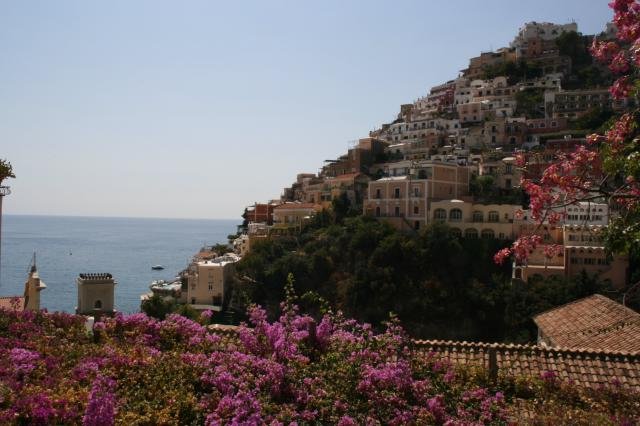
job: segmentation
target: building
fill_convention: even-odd
[[[464,197],[469,195],[469,183],[470,173],[468,168],[454,163],[448,163],[432,161],[418,162],[410,167],[408,175],[388,177],[369,182],[368,196],[364,203],[364,214],[384,219],[398,229],[419,229],[429,222],[429,208],[431,201]]]
[[[571,349],[584,349],[614,351],[633,353],[640,353],[640,314],[600,294],[594,295],[577,300],[536,315],[533,319],[538,328],[538,344],[547,347],[555,347]]]
[[[518,56],[515,48],[501,48],[496,51],[486,52],[481,53],[479,56],[470,59],[468,68],[462,71],[465,77],[472,79],[476,79],[481,77],[487,68],[509,62],[514,62]]]
[[[519,30],[514,40],[510,44],[511,48],[515,49],[517,58],[525,58],[537,56],[552,45],[544,42],[553,41],[561,35],[568,32],[578,32],[577,23],[559,24],[544,22],[534,22],[525,23]]]
[[[229,253],[211,260],[207,260],[193,263],[188,267],[186,300],[188,304],[195,309],[201,311],[208,310],[221,312],[228,302],[230,291],[230,283],[235,273],[235,263],[241,258],[235,254]]]
[[[299,232],[304,224],[310,220],[313,216],[322,210],[322,206],[317,203],[310,203],[288,202],[280,205],[274,208],[273,217],[273,226],[270,230],[271,233],[283,234]]]
[[[607,89],[590,89],[588,90],[546,91],[544,95],[545,101],[545,112],[546,118],[551,118],[556,119],[560,118],[575,119],[581,117],[591,110],[595,108],[619,110],[623,109],[627,104],[627,100],[614,100]]]
[[[526,281],[536,274],[545,277],[555,275],[563,276],[568,278],[577,276],[584,272],[590,275],[596,275],[603,280],[609,280],[615,288],[625,288],[629,277],[629,262],[628,257],[621,255],[611,255],[606,252],[602,238],[605,225],[587,225],[584,220],[581,224],[573,225],[567,224],[539,226],[531,223],[517,225],[520,235],[526,235],[535,233],[543,237],[543,244],[535,249],[524,263],[514,265],[514,278]],[[557,248],[550,253],[544,251],[550,246]],[[596,222],[602,221],[596,218]]]
[[[76,281],[77,285],[77,299],[76,314],[93,316],[112,315],[116,312],[114,300],[114,294],[116,282],[110,273],[81,273]]]
[[[248,223],[265,223],[268,225],[272,225],[272,220],[273,210],[279,203],[275,202],[265,203],[259,203],[255,202],[253,206],[248,206],[242,216],[244,220]]]
[[[347,153],[335,160],[326,160],[326,164],[322,169],[320,175],[323,177],[333,177],[353,173],[367,172],[369,167],[373,164],[377,156],[383,153],[388,143],[379,139],[368,137],[359,140],[355,146],[349,149]]]
[[[454,234],[461,237],[472,239],[514,239],[514,229],[513,225],[515,213],[521,207],[517,205],[499,204],[482,204],[455,200],[435,201],[431,203],[431,222],[437,222],[446,223]]]
[[[35,262],[35,254],[34,257],[27,280],[25,284],[23,296],[6,296],[0,297],[0,309],[14,310],[19,311],[27,310],[36,311],[40,310],[40,292],[47,287],[44,282],[40,279]]]
[[[504,157],[500,159],[483,157],[482,161],[479,164],[479,176],[492,176],[494,179],[494,185],[498,188],[505,190],[510,190],[519,187],[522,174],[520,168],[517,167],[515,157]]]

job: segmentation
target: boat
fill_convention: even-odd
[[[150,268],[153,270],[162,270],[165,268],[161,265],[155,265]]]

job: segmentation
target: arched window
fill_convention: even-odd
[[[490,211],[488,215],[488,221],[491,222],[499,222],[499,213],[496,211]]]
[[[486,239],[493,239],[495,238],[495,234],[493,230],[489,229],[483,229],[481,232],[481,238]]]
[[[101,300],[96,300],[94,304],[94,309],[102,309],[102,304]]]
[[[447,217],[446,211],[443,209],[436,209],[434,212],[434,219],[437,220],[442,221],[446,220],[446,215]]]
[[[450,228],[450,231],[453,236],[457,237],[461,237],[462,235],[462,233],[460,229],[458,228]]]
[[[473,214],[473,222],[483,222],[483,212],[479,211],[474,211]]]
[[[456,208],[457,209],[451,209],[449,213],[449,217],[450,221],[461,221],[462,219],[462,212],[461,210]]]
[[[478,234],[477,230],[472,228],[469,228],[465,230],[465,238],[472,239],[476,239],[478,238]]]

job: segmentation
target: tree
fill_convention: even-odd
[[[605,242],[609,251],[626,253],[637,251],[640,244],[640,146],[638,122],[640,115],[637,103],[622,113],[604,134],[592,134],[587,137],[587,146],[579,145],[572,152],[557,154],[557,160],[547,167],[541,175],[523,179],[521,185],[530,197],[530,217],[540,224],[547,222],[554,224],[561,220],[563,207],[583,201],[604,200],[618,213],[611,221],[607,229]],[[599,41],[594,38],[590,51],[595,59],[607,65],[609,69],[617,78],[609,90],[614,100],[638,100],[640,87],[640,3],[636,0],[614,0],[610,5],[614,11],[614,21],[618,30],[618,41]],[[500,250],[493,259],[499,264],[512,255],[519,261],[525,260],[533,250],[543,242],[540,236],[533,234],[520,237],[511,247]],[[524,155],[518,155],[518,164],[526,170],[530,165]]]
[[[166,316],[171,313],[176,309],[176,305],[175,301],[171,298],[164,299],[161,295],[155,294],[142,302],[141,309],[148,316],[156,318],[160,320],[164,320]]]
[[[0,186],[4,180],[8,178],[15,178],[15,174],[13,173],[13,169],[11,163],[8,161],[4,159],[0,159]]]

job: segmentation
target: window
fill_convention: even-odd
[[[400,207],[398,206],[396,206],[394,212],[394,213],[396,217],[400,217]]]
[[[496,211],[490,211],[488,215],[488,221],[491,222],[499,222],[499,213]]]
[[[461,237],[462,235],[461,230],[457,228],[450,228],[451,235],[455,236],[456,237]]]
[[[414,196],[417,197],[419,196],[419,187],[414,187]]]
[[[483,229],[481,233],[481,238],[486,239],[493,239],[495,238],[495,234],[493,230],[489,229]]]
[[[213,284],[214,283],[210,282],[208,284],[208,290],[211,291],[213,290]]]
[[[96,300],[94,304],[94,309],[102,309],[102,304],[101,300]]]
[[[419,206],[417,205],[415,205],[413,210],[414,214],[419,214]]]
[[[436,209],[434,212],[434,219],[437,220],[443,221],[446,220],[446,215],[447,217],[446,211],[443,209]]]
[[[462,219],[462,211],[459,209],[452,209],[449,214],[449,217],[450,221],[461,221]]]
[[[195,304],[196,303],[196,299],[194,298],[191,299],[191,304]]]
[[[376,217],[380,217],[380,207],[376,207],[375,212]]]
[[[395,188],[394,191],[394,198],[400,198],[400,188]]]
[[[420,221],[415,221],[414,224],[414,228],[415,230],[419,230],[420,228]]]
[[[377,199],[380,199],[381,197],[381,191],[379,188],[377,189],[376,190],[375,198]]]
[[[477,230],[472,228],[469,228],[465,230],[465,238],[472,239],[476,239],[478,238],[478,234]]]
[[[473,214],[473,222],[483,222],[483,213],[480,211],[474,211]]]

